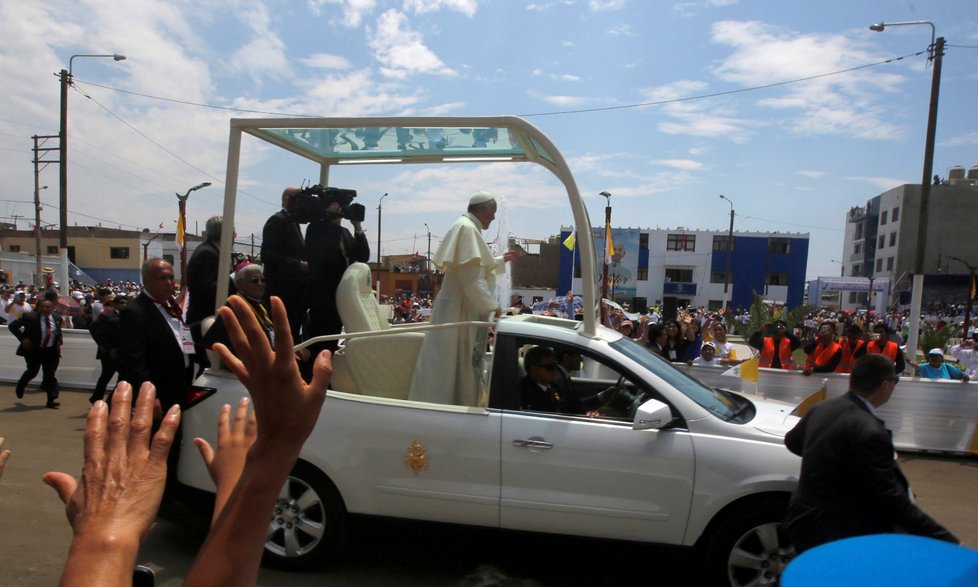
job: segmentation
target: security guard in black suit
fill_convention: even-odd
[[[17,383],[15,391],[17,398],[23,398],[26,385],[41,371],[43,376],[41,386],[47,393],[46,408],[57,409],[60,405],[58,400],[60,389],[55,375],[60,362],[60,350],[62,343],[62,327],[63,317],[54,313],[54,303],[46,298],[38,302],[36,311],[28,312],[8,325],[9,329],[20,342],[16,354],[25,358],[27,369]]]

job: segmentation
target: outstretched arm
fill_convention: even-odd
[[[113,395],[111,415],[105,402],[97,401],[89,412],[84,440],[84,464],[81,480],[65,473],[49,472],[42,477],[44,483],[54,488],[66,506],[66,513],[73,532],[73,538],[61,580],[61,586],[116,586],[131,585],[133,568],[140,543],[149,531],[161,501],[166,477],[166,459],[180,420],[179,406],[173,406],[164,418],[156,435],[150,438],[155,392],[151,383],[143,384],[138,397],[134,417],[130,418],[132,389],[128,383],[120,382]]]
[[[302,379],[292,351],[293,344],[284,306],[279,298],[273,296],[271,303],[276,342],[273,349],[248,304],[236,295],[229,299],[230,306],[219,309],[237,354],[232,354],[224,344],[216,344],[215,348],[223,360],[250,392],[257,419],[257,437],[247,456],[242,474],[211,530],[184,582],[185,586],[255,585],[268,525],[268,515],[297,458],[302,446],[317,422],[332,371],[330,352],[324,351],[315,359],[312,381],[307,385]]]

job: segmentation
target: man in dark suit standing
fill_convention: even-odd
[[[142,267],[143,291],[120,312],[121,332],[125,342],[120,370],[120,378],[131,383],[135,395],[143,382],[150,381],[155,385],[158,399],[164,415],[172,405],[180,403],[192,381],[193,371],[191,358],[195,351],[189,328],[182,321],[180,308],[173,296],[175,289],[173,269],[169,262],[159,258],[151,258]]]
[[[15,391],[17,398],[23,398],[26,385],[41,371],[43,376],[41,386],[47,393],[46,408],[56,409],[61,405],[57,400],[59,396],[59,385],[55,375],[60,361],[60,348],[62,344],[62,317],[53,313],[54,305],[50,300],[43,299],[38,302],[36,311],[25,313],[7,326],[20,343],[15,354],[24,357],[27,368],[17,383]]]
[[[261,258],[267,283],[266,300],[273,296],[280,297],[286,309],[294,339],[298,342],[300,329],[308,304],[307,294],[309,267],[305,254],[305,244],[300,225],[288,213],[289,201],[293,195],[299,192],[299,188],[289,187],[284,190],[282,196],[282,209],[267,220],[263,228],[262,235]]]
[[[782,527],[799,553],[826,542],[869,534],[902,532],[958,543],[957,538],[914,504],[909,487],[896,459],[891,433],[875,415],[875,410],[887,402],[899,380],[890,359],[881,354],[866,354],[855,362],[850,377],[850,390],[844,395],[816,405],[785,437],[785,444],[790,451],[802,457],[801,473],[798,486],[792,496]]]
[[[205,230],[206,240],[194,249],[187,266],[187,279],[186,284],[188,295],[186,321],[197,347],[194,359],[199,365],[199,372],[210,366],[201,342],[201,324],[204,319],[217,313],[215,307],[221,243],[222,217],[214,216],[207,220]]]
[[[90,333],[97,346],[96,358],[101,362],[101,372],[96,384],[95,389],[89,400],[93,405],[95,401],[104,399],[108,383],[118,369],[122,348],[127,344],[122,335],[120,324],[119,313],[128,304],[128,297],[120,294],[106,302],[104,310],[98,316],[89,328]]]

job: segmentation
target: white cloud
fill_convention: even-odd
[[[539,96],[546,102],[557,106],[566,107],[572,107],[581,106],[592,103],[593,99],[588,97],[580,96],[552,95]]]
[[[417,14],[421,14],[429,12],[435,12],[443,9],[449,9],[457,11],[471,18],[475,16],[478,8],[478,4],[477,0],[404,0],[404,9],[413,11]]]
[[[606,32],[611,36],[628,37],[635,36],[632,30],[631,25],[625,24],[613,27]]]
[[[725,137],[736,143],[743,143],[754,134],[752,128],[758,126],[760,122],[736,117],[733,109],[718,99],[681,101],[673,101],[699,94],[705,93],[708,87],[705,82],[689,80],[682,80],[642,91],[647,102],[672,101],[654,107],[660,109],[663,114],[673,120],[661,122],[658,126],[659,130],[667,134],[709,137]]]
[[[375,53],[375,57],[382,65],[381,74],[394,79],[404,79],[410,75],[423,73],[447,76],[456,76],[456,72],[448,67],[425,45],[421,34],[410,29],[405,15],[392,9],[381,14],[377,20],[375,28],[368,43]]]
[[[915,183],[911,180],[907,180],[894,178],[878,177],[854,176],[848,176],[843,179],[860,182],[867,183],[876,187],[882,190],[888,190],[904,184]]]
[[[707,5],[717,7],[723,7],[735,5],[740,1],[738,0],[707,0]]]
[[[651,163],[668,167],[690,171],[699,170],[703,169],[705,167],[703,163],[698,161],[687,159],[659,159],[657,160],[652,160]]]
[[[350,68],[350,62],[345,57],[337,55],[322,53],[311,54],[308,58],[301,59],[302,63],[310,67],[319,69],[344,70]]]
[[[609,11],[621,9],[626,4],[626,0],[588,0],[588,8],[593,11],[597,12],[602,11]]]
[[[331,5],[337,5],[341,6],[342,18],[338,20],[341,25],[351,28],[359,27],[364,18],[372,14],[376,5],[376,0],[308,0],[308,6],[311,12],[316,15],[321,15],[323,6],[328,4]]]
[[[759,86],[831,73],[880,60],[880,56],[862,49],[859,42],[837,34],[808,34],[782,29],[757,21],[721,21],[713,24],[711,38],[714,43],[731,47],[732,51],[712,72],[721,80],[747,87]],[[784,112],[786,118],[780,122],[791,132],[804,135],[836,134],[868,139],[894,139],[902,137],[902,129],[888,120],[886,113],[880,105],[881,95],[895,93],[903,80],[902,76],[883,71],[864,69],[815,79],[774,90],[778,95],[757,100],[760,106]]]
[[[563,74],[559,75],[555,75],[551,76],[554,80],[574,82],[581,81],[581,77],[576,75],[570,74]]]
[[[261,83],[263,76],[279,79],[290,76],[291,72],[286,54],[286,45],[271,28],[271,21],[267,8],[262,4],[255,4],[248,10],[241,12],[240,19],[252,30],[253,36],[233,53],[230,59],[232,69],[249,75],[255,83]]]
[[[814,179],[821,178],[827,174],[823,171],[805,170],[801,170],[796,173],[803,176]]]
[[[978,131],[953,137],[937,142],[941,146],[955,146],[978,145]]]

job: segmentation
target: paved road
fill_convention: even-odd
[[[570,586],[604,584],[626,585],[656,583],[679,584],[698,560],[684,550],[623,543],[386,520],[356,519],[347,546],[338,562],[322,570],[300,573],[263,569],[260,585],[413,586],[451,586],[484,564],[503,570],[510,576],[526,578],[522,585]],[[15,400],[12,385],[0,385],[0,433],[14,453],[0,486],[0,584],[11,587],[56,585],[71,537],[62,506],[55,493],[40,482],[40,477],[47,469],[79,473],[88,391],[63,391],[61,410],[45,410],[43,394],[31,388],[23,400]],[[905,469],[924,509],[955,532],[969,546],[978,547],[978,508],[974,508],[974,491],[978,484],[978,460],[914,454],[901,456]],[[192,520],[187,513],[181,524],[159,519],[143,547],[138,560],[157,570],[157,586],[177,586],[206,532],[206,521]]]

